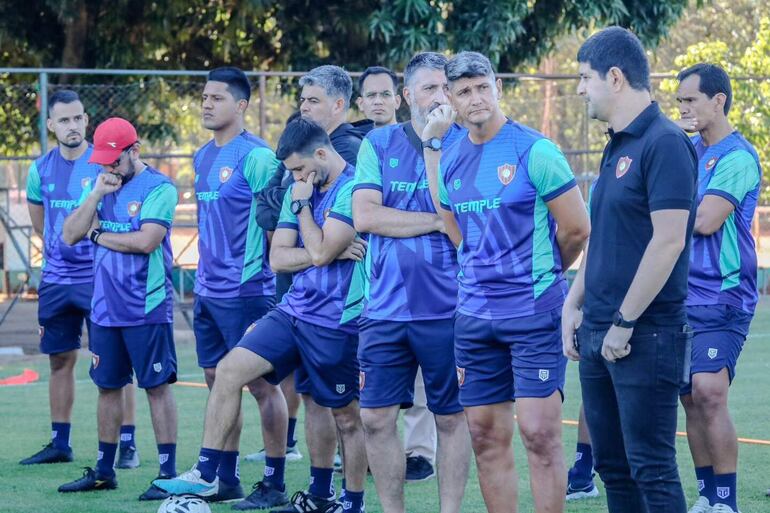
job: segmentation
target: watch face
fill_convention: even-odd
[[[430,146],[434,149],[439,150],[437,149],[441,149],[442,145],[442,141],[440,139],[436,138],[432,138],[429,142]]]

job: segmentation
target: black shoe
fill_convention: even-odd
[[[151,483],[150,487],[143,493],[139,496],[138,500],[143,501],[149,501],[164,500],[170,496],[170,494],[152,483]],[[170,479],[176,476],[173,475],[159,474],[156,479]]]
[[[31,456],[20,461],[19,463],[23,465],[60,463],[65,462],[72,462],[74,459],[72,448],[68,448],[65,450],[55,448],[52,442],[42,447],[44,448]]]
[[[272,483],[265,481],[259,481],[253,485],[253,490],[251,494],[242,501],[237,503],[232,506],[232,510],[268,509],[286,504],[290,501],[289,500],[286,492],[278,489]]]
[[[424,481],[433,478],[435,475],[434,469],[430,462],[425,457],[417,455],[419,456],[407,456],[406,463],[405,482],[415,482]]]
[[[270,513],[330,513],[334,511],[338,503],[333,496],[329,498],[323,498],[309,493],[305,491],[298,491],[293,494],[290,503],[285,508],[273,510]]]
[[[226,483],[220,479],[217,493],[210,497],[204,498],[208,502],[230,502],[242,499],[245,497],[245,493],[240,483],[232,485]]]
[[[115,476],[107,478],[98,476],[96,472],[91,467],[84,467],[84,472],[82,477],[72,482],[61,485],[57,490],[63,493],[88,491],[97,490],[111,490],[119,487]]]
[[[140,466],[140,461],[138,451],[135,447],[128,446],[130,447],[120,448],[115,468],[124,469],[133,469]]]

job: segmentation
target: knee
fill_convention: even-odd
[[[215,378],[212,390],[217,390],[232,393],[240,391],[244,384],[238,372],[237,367],[228,356],[227,356],[219,362],[215,370]]]
[[[468,425],[471,437],[472,445],[477,457],[487,451],[491,451],[497,450],[501,447],[508,447],[511,442],[513,434],[512,429],[496,425],[492,422],[473,420]]]
[[[260,403],[273,399],[277,399],[279,395],[282,395],[278,387],[272,385],[263,379],[257,379],[248,383],[247,386],[252,395]]]
[[[727,387],[720,383],[715,383],[711,381],[706,381],[694,380],[692,392],[692,402],[703,412],[712,414],[727,407]]]
[[[389,415],[390,412],[384,409],[374,408],[365,408],[360,410],[360,417],[365,431],[367,435],[374,436],[381,435],[387,432],[396,431],[396,422],[392,415]]]
[[[76,360],[76,353],[73,351],[51,355],[49,356],[50,369],[52,373],[68,372],[73,370]]]
[[[362,428],[361,421],[361,417],[358,409],[351,406],[348,406],[343,408],[333,409],[332,412],[336,425],[339,431],[344,434],[350,434]]]
[[[461,413],[446,415],[434,415],[437,432],[440,434],[450,434],[455,432],[459,429],[462,429],[468,424],[464,412],[459,412]]]
[[[170,388],[168,384],[163,384],[156,387],[146,389],[145,391],[147,395],[149,400],[156,400],[164,398],[170,392]]]
[[[530,426],[520,425],[520,433],[523,444],[529,455],[538,458],[542,464],[553,464],[556,459],[561,455],[562,449],[561,439],[559,429],[554,427],[541,424],[540,423]]]

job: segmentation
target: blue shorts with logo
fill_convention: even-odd
[[[737,361],[749,332],[750,325],[753,315],[732,306],[719,304],[704,306],[687,306],[688,324],[693,328],[692,355],[691,362],[690,381],[679,391],[683,395],[690,394],[692,390],[692,375],[698,373],[717,373],[724,368],[728,369],[730,383],[734,379]]]
[[[419,366],[423,375],[428,408],[435,414],[446,415],[461,412],[454,353],[454,319],[412,321],[406,322],[362,319],[358,322],[360,330],[358,356],[361,369],[360,380],[361,408],[377,408],[398,405],[405,409],[413,406],[415,377]]]
[[[464,407],[494,404],[521,398],[542,398],[551,396],[556,390],[563,394],[567,359],[563,355],[561,337],[561,307],[552,310],[529,316],[508,319],[488,320],[457,314],[455,320],[455,353],[460,402]]]
[[[356,356],[358,344],[358,336],[340,330],[319,326],[305,322],[278,309],[274,309],[250,326],[247,332],[237,346],[250,350],[270,362],[274,370],[263,377],[272,384],[277,385],[295,369],[302,368],[307,375],[309,383],[309,393],[317,404],[325,407],[338,408],[346,406],[358,397],[359,366]]]
[[[81,336],[84,319],[90,326],[89,318],[93,288],[92,283],[73,285],[63,285],[46,282],[42,282],[39,287],[38,292],[39,299],[38,310],[40,341],[40,352],[46,354],[56,354],[79,349],[81,345]]]
[[[194,330],[198,363],[201,368],[215,368],[219,361],[240,341],[248,327],[255,321],[261,318],[275,306],[275,296],[257,296],[230,298],[212,298],[196,295],[194,301]]]
[[[154,388],[167,383],[174,383],[177,379],[177,363],[173,335],[173,324],[168,323],[121,327],[107,327],[92,323],[90,333],[90,348],[92,355],[90,375],[96,385],[105,389],[118,389],[130,383],[134,372],[136,373],[138,387],[146,389]]]

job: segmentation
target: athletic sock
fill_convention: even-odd
[[[98,452],[96,466],[96,472],[99,477],[109,478],[115,476],[114,468],[115,456],[117,451],[118,445],[117,443],[110,443],[99,441],[98,446]]]
[[[728,474],[714,474],[714,480],[716,492],[715,502],[716,504],[721,503],[730,506],[732,510],[737,511],[737,473],[730,473]]]
[[[128,448],[135,448],[135,425],[123,425],[120,429],[120,449],[124,450]]]
[[[570,483],[575,483],[584,484],[590,482],[592,478],[593,465],[592,448],[590,444],[581,443],[577,443],[575,455],[575,462],[573,466],[569,471],[568,479]]]
[[[229,485],[236,485],[240,483],[239,466],[239,451],[223,451],[217,471],[217,475],[221,481]]]
[[[208,482],[213,482],[216,477],[218,468],[222,457],[223,451],[219,450],[205,448],[201,448],[198,460],[196,467],[199,471],[202,479]]]
[[[295,430],[297,419],[295,418],[288,418],[287,442],[287,447],[292,448],[296,445],[297,441],[295,437]]]
[[[265,461],[264,476],[263,480],[271,484],[276,488],[282,491],[285,490],[284,478],[286,457],[274,458],[266,456]]]
[[[52,444],[55,449],[66,450],[70,448],[70,437],[71,423],[62,423],[52,422]]]
[[[349,513],[361,513],[363,503],[364,495],[364,491],[356,492],[352,492],[344,489],[343,511]]]
[[[167,476],[177,476],[176,467],[176,444],[157,444],[160,469],[160,474]]]
[[[716,497],[715,478],[712,466],[707,466],[705,467],[696,467],[695,471],[698,487],[699,495],[708,499],[710,505],[714,506]]]
[[[332,483],[333,477],[333,468],[326,468],[310,467],[310,478],[309,493],[318,497],[326,498],[334,496],[334,491]]]

